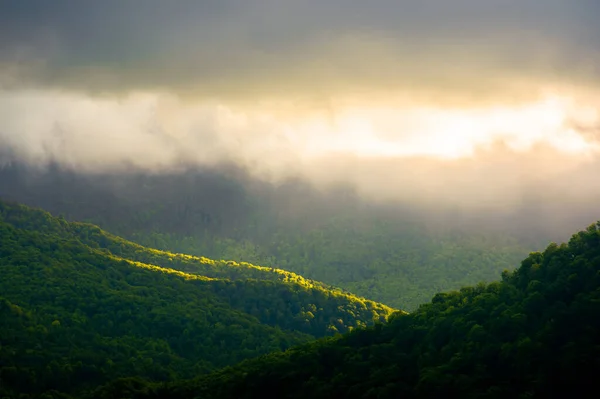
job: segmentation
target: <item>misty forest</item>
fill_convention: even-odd
[[[596,398],[600,361],[600,101],[598,4],[594,1],[400,1],[344,2],[340,0],[271,2],[262,0],[208,2],[147,0],[142,4],[112,0],[92,2],[34,0],[29,2],[0,1],[0,399],[477,398]]]

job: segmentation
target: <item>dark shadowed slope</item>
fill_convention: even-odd
[[[113,236],[91,225],[71,223],[42,211],[19,205],[0,202],[0,353],[0,393],[12,398],[16,393],[36,394],[53,390],[75,393],[118,377],[139,376],[158,381],[189,377],[251,357],[288,348],[292,345],[385,320],[393,309],[324,286],[290,273],[247,265],[238,265],[167,253],[144,248]],[[172,267],[192,271],[187,273]]]
[[[540,398],[597,397],[597,377],[600,369],[600,222],[574,235],[568,244],[552,244],[543,251],[530,254],[514,272],[503,273],[501,282],[484,284],[434,296],[431,302],[409,315],[395,317],[387,324],[354,331],[344,336],[303,345],[283,353],[268,355],[189,382],[162,386],[147,385],[138,380],[120,381],[96,392],[93,398],[256,398],[267,397],[290,398],[427,398],[448,397],[475,398]]]

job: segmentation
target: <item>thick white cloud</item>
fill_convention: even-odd
[[[0,148],[9,149],[12,155],[39,164],[54,161],[82,171],[119,170],[132,167],[158,171],[193,165],[214,165],[233,162],[264,178],[277,179],[297,176],[304,177],[317,184],[353,183],[363,195],[379,199],[416,198],[420,201],[443,201],[471,206],[515,203],[531,187],[542,187],[552,196],[564,196],[564,185],[578,186],[581,198],[600,190],[595,178],[600,160],[599,143],[593,129],[600,125],[600,114],[593,108],[566,98],[548,98],[540,102],[518,107],[466,109],[405,108],[345,108],[339,111],[291,116],[264,108],[247,110],[210,103],[190,103],[165,94],[139,93],[120,98],[87,96],[47,91],[0,92]]]

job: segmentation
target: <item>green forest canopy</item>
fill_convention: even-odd
[[[600,222],[574,235],[567,244],[551,244],[542,252],[531,253],[514,272],[503,272],[501,281],[473,286],[435,295],[431,301],[409,315],[396,315],[388,323],[350,332],[345,335],[304,344],[282,353],[275,353],[250,360],[189,381],[154,385],[138,380],[121,380],[97,390],[89,397],[100,398],[235,398],[277,397],[282,398],[412,398],[451,397],[478,398],[534,398],[597,397],[597,376],[600,370]]]
[[[68,222],[44,212],[19,205],[0,202],[0,314],[0,393],[10,396],[16,392],[37,394],[46,391],[78,392],[120,377],[137,376],[157,382],[190,377],[258,355],[281,350],[312,339],[344,332],[385,320],[393,309],[302,278],[292,273],[245,264],[230,263],[148,249],[111,235],[92,225]]]

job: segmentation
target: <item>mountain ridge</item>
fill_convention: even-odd
[[[103,399],[116,395],[123,398],[146,399],[172,398],[176,399],[199,398],[209,399],[275,397],[284,398],[424,398],[441,397],[502,398],[506,397],[527,398],[596,397],[595,378],[600,370],[600,257],[600,221],[572,236],[568,243],[548,245],[544,251],[532,252],[516,270],[504,272],[500,281],[463,288],[457,291],[438,294],[410,315],[393,315],[387,323],[352,331],[344,335],[315,341],[292,348],[285,352],[265,355],[193,380],[163,385],[150,385],[136,379],[122,380],[93,391],[89,397]]]
[[[172,257],[188,267],[203,265],[221,272],[221,276],[203,276],[197,269],[195,274],[142,261],[144,247],[114,237],[93,226],[66,222],[43,211],[0,201],[0,265],[3,275],[0,285],[4,311],[10,320],[0,323],[0,367],[0,380],[10,393],[54,390],[72,392],[120,377],[139,375],[156,380],[167,380],[209,371],[257,355],[284,349],[294,344],[384,320],[393,312],[391,308],[338,291],[332,291],[289,273],[277,273],[250,265],[236,266],[181,255]],[[146,250],[146,258],[167,262],[170,253]],[[105,240],[94,248],[83,243],[93,244],[96,237]],[[123,253],[116,255],[108,249],[119,247]],[[237,273],[237,278],[224,278],[229,271]],[[21,318],[15,309],[19,309],[29,318]],[[122,256],[134,254],[137,260]],[[260,280],[257,275],[272,278]]]

